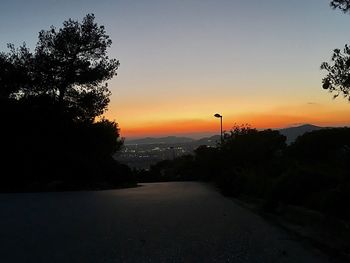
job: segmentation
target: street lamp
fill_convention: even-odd
[[[217,113],[213,116],[217,118],[220,118],[221,127],[220,131],[221,139],[221,146],[223,142],[223,138],[222,123],[222,115],[221,115]]]

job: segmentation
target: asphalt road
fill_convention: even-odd
[[[218,262],[243,262],[270,263],[277,262],[316,263],[331,262],[322,253],[292,238],[288,233],[269,223],[257,215],[237,205],[233,201],[222,196],[205,184],[192,182],[146,184],[136,188],[118,190],[79,192],[0,194],[0,263],[17,262],[63,262]]]

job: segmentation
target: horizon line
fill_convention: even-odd
[[[178,132],[162,134],[149,134],[142,136],[133,136],[123,137],[125,141],[130,140],[135,140],[148,138],[159,139],[169,137],[185,137],[193,139],[199,139],[207,137],[215,136],[216,135],[220,136],[220,133],[215,132],[211,131],[199,131],[197,132],[182,132],[178,133]],[[269,130],[267,129],[275,130],[279,130],[297,127],[305,126],[307,125],[314,126],[322,128],[335,127],[348,127],[348,125],[331,125],[323,126],[307,123],[294,123],[296,124],[291,124],[288,126],[281,127],[275,128],[257,128],[257,130]]]

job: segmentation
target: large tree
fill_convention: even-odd
[[[58,29],[52,26],[49,30],[40,31],[35,50],[31,51],[25,44],[17,48],[9,44],[9,52],[0,52],[0,114],[2,121],[0,132],[0,145],[4,157],[0,158],[0,191],[49,189],[52,182],[58,182],[58,189],[72,189],[106,185],[111,186],[131,181],[130,170],[114,161],[112,155],[121,148],[123,143],[117,123],[103,118],[96,120],[107,108],[110,94],[106,82],[115,75],[119,65],[118,60],[108,58],[107,51],[112,43],[103,26],[96,25],[94,15],[88,13],[81,22],[70,19],[64,22],[62,27]]]
[[[49,30],[43,30],[39,32],[39,38],[34,53],[30,52],[28,48],[24,45],[17,49],[10,45],[10,53],[0,53],[0,95],[19,98],[45,97],[50,99],[62,113],[69,113],[72,118],[79,121],[93,121],[95,117],[101,115],[107,108],[110,93],[105,82],[114,76],[119,66],[119,60],[111,59],[107,56],[107,51],[112,42],[106,32],[104,26],[98,26],[93,14],[87,14],[81,22],[70,19],[64,22],[62,28],[58,29],[52,26]]]
[[[339,97],[337,96],[342,95],[350,101],[350,46],[346,44],[343,50],[339,49],[334,49],[331,59],[331,62],[323,62],[320,68],[329,72],[322,80],[323,84],[323,88],[328,90],[334,94],[334,98]],[[350,11],[350,0],[333,0],[330,4],[334,9],[338,8],[345,12]]]

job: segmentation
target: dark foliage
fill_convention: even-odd
[[[39,38],[34,54],[24,44],[17,49],[10,43],[10,53],[0,53],[0,96],[7,98],[30,99],[37,96],[50,98],[52,104],[56,105],[61,114],[68,114],[77,121],[87,121],[91,122],[105,111],[109,102],[110,93],[105,82],[114,76],[119,66],[119,61],[107,57],[107,49],[112,43],[103,26],[98,26],[94,21],[94,15],[88,14],[81,23],[70,19],[64,22],[62,28],[58,30],[53,26],[48,30],[42,30],[39,34]]]
[[[348,0],[332,0],[330,4],[330,6],[334,9],[338,9],[342,10],[345,13],[349,11],[350,9],[350,1]]]
[[[193,169],[192,165],[193,165],[193,155],[185,155],[172,160],[165,160],[151,166],[150,171],[146,173],[139,174],[138,180],[144,182],[168,181],[181,181],[192,180],[196,179],[192,173]]]
[[[343,50],[339,49],[334,49],[333,53],[331,57],[331,63],[323,62],[321,65],[321,69],[327,71],[328,73],[326,77],[324,77],[322,81],[324,89],[328,90],[334,94],[333,97],[335,98],[342,95],[350,101],[350,95],[349,97],[350,87],[350,47],[346,44]],[[333,0],[330,4],[332,8],[337,9],[337,8],[347,13],[350,9],[350,0]]]
[[[235,127],[227,134],[225,134],[225,139],[221,149],[221,159],[225,168],[222,178],[223,182],[220,182],[222,187],[235,189],[230,191],[225,190],[225,194],[230,194],[236,196],[242,193],[248,194],[257,197],[264,197],[273,179],[280,174],[282,168],[281,165],[283,163],[282,154],[286,146],[286,137],[282,135],[277,131],[268,130],[258,131],[249,127],[244,126],[242,127]],[[227,164],[232,164],[230,168]],[[226,181],[229,176],[230,180]],[[231,168],[234,164],[234,169]]]
[[[2,123],[0,142],[2,146],[1,173],[0,191],[26,191],[49,190],[84,189],[115,187],[133,181],[131,171],[128,167],[119,164],[110,156],[121,147],[122,141],[119,137],[119,130],[116,123],[105,119],[92,123],[80,123],[68,118],[54,118],[57,113],[55,108],[51,109],[44,103],[42,105],[13,100],[1,102],[0,110],[4,117]]]
[[[35,52],[31,53],[25,44],[18,49],[9,44],[10,52],[0,54],[0,113],[2,117],[2,127],[0,135],[0,143],[2,147],[0,191],[26,191],[110,188],[133,182],[131,170],[127,167],[116,162],[112,156],[123,144],[117,123],[103,118],[96,122],[96,118],[104,112],[109,102],[109,93],[105,81],[113,77],[119,65],[117,60],[108,58],[106,50],[112,44],[103,27],[96,24],[93,15],[87,15],[81,23],[71,20],[65,21],[62,28],[58,30],[53,27],[47,31],[41,31]]]
[[[32,70],[31,68],[33,64],[33,55],[25,45],[25,44],[16,50],[12,44],[9,44],[8,46],[11,52],[7,53],[0,52],[0,97],[4,98],[8,98],[12,95],[16,94],[21,90],[28,90],[32,85],[32,78],[30,75]]]
[[[337,96],[342,95],[350,101],[349,93],[350,89],[350,49],[348,45],[345,45],[343,52],[339,49],[335,49],[332,58],[332,64],[325,62],[321,64],[321,69],[328,71],[327,76],[323,80],[323,88],[335,93],[334,98],[339,97]]]
[[[277,131],[267,130],[259,131],[248,126],[235,127],[229,132],[225,134],[223,142],[216,147],[199,146],[192,157],[187,156],[161,162],[152,167],[149,172],[143,171],[137,177],[153,181],[176,180],[201,180],[214,182],[225,195],[237,197],[247,197],[262,200],[265,209],[269,211],[278,211],[285,205],[295,205],[317,210],[330,216],[350,220],[350,214],[347,208],[347,202],[350,198],[350,128],[341,128],[323,129],[303,134],[292,144],[287,146],[285,142],[286,138]]]
[[[275,194],[280,200],[286,203],[305,206],[336,216],[350,219],[349,209],[345,209],[347,200],[350,196],[349,188],[350,180],[349,166],[350,162],[350,128],[333,128],[331,129],[324,129],[308,133],[301,136],[291,145],[286,153],[288,164],[286,167],[286,172],[277,180],[275,188]]]

